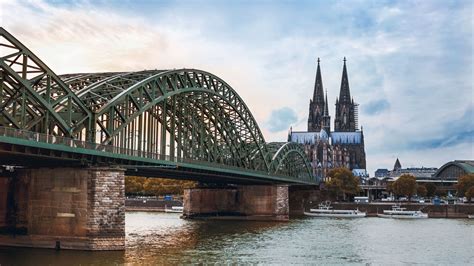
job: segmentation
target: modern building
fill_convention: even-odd
[[[417,179],[417,182],[425,185],[429,183],[436,185],[437,189],[441,194],[452,195],[456,195],[456,185],[460,176],[468,174],[474,174],[474,160],[454,160],[456,161],[447,162],[442,166],[429,178],[421,179]]]
[[[439,169],[433,167],[403,168],[398,158],[397,157],[393,170],[389,171],[384,171],[387,169],[379,169],[375,172],[375,176],[379,179],[391,182],[395,181],[399,177],[404,174],[415,176],[417,183],[421,185],[425,185],[432,184],[436,186],[437,194],[446,195],[456,195],[456,185],[460,176],[467,174],[474,174],[474,160],[457,160],[445,163]]]
[[[366,170],[366,160],[363,130],[358,128],[358,105],[351,97],[345,57],[344,60],[339,97],[336,101],[334,125],[334,130],[331,132],[331,117],[329,114],[329,103],[327,99],[327,91],[324,95],[322,78],[319,59],[318,57],[315,82],[314,86],[313,97],[310,101],[309,106],[308,127],[308,131],[294,131],[290,128],[288,140],[299,143],[304,144],[305,151],[309,158],[312,166],[314,175],[325,181],[327,172],[332,168],[341,167],[345,167],[351,170],[357,175],[363,177],[368,177]]]
[[[468,174],[474,174],[474,160],[456,160],[447,163],[440,167],[432,177],[433,179],[446,180],[457,180],[460,176]]]

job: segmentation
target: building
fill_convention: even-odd
[[[315,82],[314,86],[313,97],[310,101],[309,106],[308,127],[308,131],[294,131],[290,128],[288,140],[299,143],[304,144],[306,153],[310,160],[313,170],[313,174],[322,180],[326,180],[326,174],[332,168],[341,167],[345,167],[351,170],[359,176],[364,177],[368,177],[366,170],[366,161],[363,131],[358,129],[358,105],[351,97],[345,57],[344,59],[340,90],[339,96],[336,100],[334,126],[334,130],[331,132],[331,117],[329,114],[329,103],[327,99],[327,91],[325,95],[324,92],[322,78],[319,58],[318,57]]]
[[[474,160],[456,160],[447,163],[440,167],[432,177],[433,179],[444,180],[457,180],[460,176],[468,174],[474,174]]]
[[[456,195],[456,185],[460,176],[468,174],[474,174],[474,160],[454,160],[456,161],[447,162],[442,166],[429,178],[417,180],[418,183],[426,185],[426,184],[431,183],[435,185],[439,194],[444,195]]]
[[[377,178],[381,179],[385,178],[389,176],[389,170],[387,169],[377,169],[374,174],[374,177]]]
[[[438,169],[433,167],[421,167],[403,168],[398,158],[397,157],[393,170],[385,172],[384,169],[378,169],[375,173],[376,177],[381,180],[385,180],[392,182],[402,175],[407,174],[414,176],[419,185],[425,185],[432,184],[436,186],[437,195],[456,195],[456,185],[460,176],[467,174],[474,174],[474,160],[457,160],[446,163]],[[382,175],[383,172],[386,176]]]
[[[421,180],[425,179],[430,178],[436,173],[437,169],[438,168],[432,167],[418,167],[402,168],[402,166],[398,158],[397,158],[392,171],[389,171],[389,176],[390,178],[395,180],[402,175],[406,174],[414,176],[417,180]]]

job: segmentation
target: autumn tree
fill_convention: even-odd
[[[437,186],[432,183],[427,183],[425,186],[427,193],[426,191],[426,196],[429,197],[434,197],[436,194]]]
[[[335,168],[328,172],[327,176],[331,179],[327,184],[327,189],[331,194],[335,195],[336,199],[339,199],[339,196],[343,196],[344,201],[348,195],[356,195],[359,191],[359,179],[353,175],[353,174],[349,169],[345,168]]]
[[[403,174],[392,184],[392,188],[394,193],[398,196],[407,196],[409,200],[413,194],[414,195],[417,191],[417,186],[416,179],[414,176],[407,174]]]
[[[463,197],[468,190],[470,190],[470,188],[474,187],[474,174],[470,173],[472,174],[469,174],[463,175],[458,178],[458,184],[456,185],[458,196],[459,196]]]
[[[146,178],[144,177],[130,176],[126,176],[125,179],[125,193],[128,195],[134,195],[143,194],[144,192],[144,184],[146,180]]]
[[[427,189],[425,185],[418,185],[417,188],[417,195],[421,197],[425,197],[427,194]]]
[[[196,182],[192,181],[167,179],[161,178],[150,178],[131,176],[125,176],[125,191],[127,195],[141,195],[156,196],[172,194],[176,195],[179,194],[183,194],[185,188],[191,188],[195,186]]]
[[[465,193],[465,195],[469,203],[471,202],[472,198],[474,198],[474,186],[471,186]]]

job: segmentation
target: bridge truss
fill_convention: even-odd
[[[231,86],[217,76],[204,71],[193,69],[163,70],[150,70],[134,72],[88,73],[57,75],[25,46],[5,30],[0,27],[0,127],[15,138],[27,135],[31,132],[39,134],[51,148],[68,143],[72,147],[107,151],[134,157],[154,158],[163,161],[204,163],[219,168],[230,168],[248,172],[264,173],[270,176],[283,176],[296,182],[317,183],[301,145],[294,143],[266,143],[257,123],[245,103]]]

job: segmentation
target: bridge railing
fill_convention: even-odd
[[[270,176],[268,172],[228,165],[220,163],[206,161],[179,157],[172,157],[168,155],[124,148],[111,145],[106,145],[63,137],[18,129],[0,126],[0,136],[10,137],[20,139],[48,144],[61,145],[73,148],[80,148],[115,154],[119,154],[128,156],[146,158],[151,159],[168,161],[178,163],[187,163],[233,170],[249,172],[255,173],[261,175],[266,175]],[[271,174],[271,176],[275,176],[286,178],[296,178],[277,174]]]

